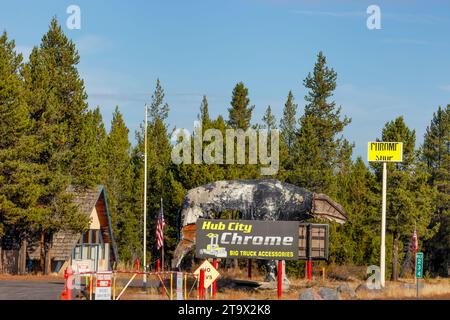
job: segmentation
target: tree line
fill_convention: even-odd
[[[20,241],[38,237],[47,246],[53,233],[64,228],[80,231],[88,229],[88,218],[78,212],[65,190],[71,184],[85,189],[100,184],[106,186],[113,230],[121,260],[127,263],[142,256],[144,123],[137,129],[135,146],[128,140],[129,131],[117,106],[108,133],[105,128],[99,107],[89,108],[84,83],[77,70],[80,57],[74,44],[63,32],[55,17],[39,46],[34,47],[26,63],[15,48],[15,44],[4,31],[0,39],[0,238],[13,234]],[[227,128],[255,128],[280,129],[280,169],[274,178],[329,195],[346,208],[349,220],[343,225],[330,224],[330,263],[366,265],[379,263],[381,214],[381,166],[377,164],[366,165],[360,156],[352,160],[354,145],[343,136],[344,129],[351,121],[333,99],[338,74],[327,63],[325,55],[320,52],[311,71],[302,82],[308,93],[304,98],[304,108],[299,109],[292,92],[288,91],[281,118],[278,122],[268,105],[261,121],[251,121],[255,106],[251,104],[248,88],[240,81],[232,91],[228,117],[210,118],[207,96],[203,96],[198,116],[203,131],[214,127],[224,133]],[[433,274],[446,274],[450,261],[449,177],[450,169],[449,137],[450,129],[450,105],[438,107],[426,130],[423,145],[417,146],[415,129],[409,129],[402,116],[387,122],[378,136],[378,141],[400,141],[404,143],[403,163],[388,164],[387,251],[388,274],[395,280],[411,270],[411,236],[416,226],[421,250],[425,252],[426,270]],[[148,142],[148,245],[151,265],[158,255],[155,248],[155,227],[161,199],[163,199],[166,224],[165,236],[166,254],[170,257],[177,243],[179,209],[186,191],[209,182],[227,179],[262,179],[258,165],[240,164],[174,164],[171,160],[172,145],[170,139],[173,129],[168,122],[169,107],[162,84],[158,79],[149,103]],[[299,274],[300,262],[288,262],[288,272]],[[238,212],[222,213],[219,217],[238,218]]]

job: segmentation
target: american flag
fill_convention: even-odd
[[[164,230],[165,224],[163,211],[163,207],[162,198],[161,199],[161,204],[159,213],[158,218],[156,231],[157,245],[157,250],[161,249],[163,247],[164,241]]]
[[[417,252],[418,246],[418,239],[416,230],[416,226],[414,229],[413,237],[412,235],[413,243],[414,252]]]

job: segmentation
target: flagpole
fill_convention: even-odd
[[[144,289],[146,289],[147,283],[147,277],[146,273],[147,269],[146,256],[146,243],[147,239],[146,235],[147,231],[146,232],[147,218],[147,116],[147,105],[145,105],[145,118],[144,141],[144,215],[143,219],[144,221],[143,250],[143,262],[144,266],[143,285]]]

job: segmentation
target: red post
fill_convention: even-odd
[[[205,270],[203,269],[200,270],[199,288],[199,298],[200,300],[204,300],[204,286],[205,274]]]
[[[217,290],[217,280],[215,280],[212,285],[213,286],[212,289],[212,294],[213,298],[215,298]],[[218,267],[217,259],[213,259],[213,266],[217,271]]]
[[[64,272],[64,277],[65,281],[64,290],[61,294],[61,300],[72,300],[72,291],[73,287],[72,284],[72,275],[73,273],[71,267],[69,266]]]
[[[136,259],[135,262],[135,268],[138,272],[139,268],[139,259]]]
[[[160,268],[160,261],[158,258],[156,261],[156,272],[159,272]]]
[[[278,260],[278,293],[278,299],[281,299],[282,295],[282,281],[283,277],[282,270],[282,260]]]
[[[307,264],[308,276],[308,280],[311,281],[312,279],[312,260],[308,259],[310,260],[307,260]]]

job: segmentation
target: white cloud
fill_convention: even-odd
[[[450,84],[445,84],[447,85],[443,85],[439,86],[440,89],[444,91],[449,91],[450,93]]]

